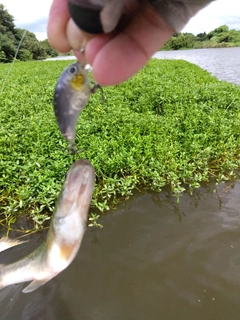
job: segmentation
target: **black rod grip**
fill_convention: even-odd
[[[103,33],[103,30],[101,22],[100,17],[101,8],[97,9],[99,8],[94,9],[81,6],[74,3],[70,1],[68,1],[68,6],[70,15],[77,26],[82,30],[88,33],[94,34]]]

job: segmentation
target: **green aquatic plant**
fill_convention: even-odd
[[[128,198],[134,188],[141,186],[159,192],[163,186],[169,185],[178,200],[185,188],[189,190],[199,187],[201,182],[214,178],[216,182],[234,178],[240,163],[240,110],[240,88],[235,85],[219,80],[197,66],[181,60],[172,61],[152,59],[147,66],[127,82],[113,87],[104,88],[105,103],[101,104],[101,93],[92,96],[81,114],[77,127],[76,143],[79,150],[84,150],[78,155],[72,156],[67,152],[67,146],[59,131],[54,117],[52,100],[55,85],[62,70],[68,65],[69,61],[19,63],[15,65],[5,84],[5,88],[0,97],[0,210],[2,224],[9,225],[20,215],[28,216],[33,220],[35,229],[41,228],[52,213],[66,173],[73,161],[79,158],[86,158],[93,164],[96,174],[96,180],[92,206],[103,212],[113,207],[119,200]],[[0,65],[0,79],[4,81],[9,65]],[[96,219],[92,216],[94,224]]]

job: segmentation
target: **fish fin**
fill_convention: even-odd
[[[40,280],[34,280],[26,287],[22,290],[23,293],[27,293],[31,292],[35,290],[39,287],[43,285],[49,281],[51,279],[44,279]]]
[[[28,242],[28,240],[23,241],[15,239],[11,239],[4,236],[5,237],[0,238],[0,252],[1,252],[15,246],[22,244],[26,242]]]
[[[2,270],[4,266],[4,264],[0,264],[0,290],[4,288],[6,286],[4,285],[1,284],[2,278]]]
[[[2,275],[2,269],[6,266],[4,264],[0,264],[0,280]]]

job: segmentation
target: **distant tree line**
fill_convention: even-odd
[[[186,49],[203,48],[226,47],[233,47],[240,46],[240,31],[234,30],[230,30],[225,24],[208,33],[204,32],[200,33],[196,36],[191,33],[175,33],[171,38],[164,46],[161,50],[175,50]],[[14,18],[5,8],[3,4],[0,4],[0,62],[9,62],[13,61],[16,51],[25,30],[20,28],[16,28],[14,22]],[[16,58],[21,61],[36,60],[41,60],[50,57],[54,57],[60,55],[50,45],[47,39],[42,41],[38,41],[34,33],[26,31],[24,38],[17,55]]]
[[[230,30],[225,24],[219,27],[208,33],[204,32],[200,33],[196,36],[191,33],[175,33],[172,37],[164,46],[161,50],[174,50],[200,48],[205,48],[228,47],[235,47],[240,46],[240,31],[234,30],[235,29]]]
[[[20,28],[16,28],[14,22],[14,17],[10,14],[8,12],[2,4],[0,4],[0,62],[9,62],[13,61],[17,48],[22,38],[23,34],[25,30]],[[17,55],[16,59],[23,61],[32,60],[39,60],[44,59],[48,57],[53,57],[58,55],[58,52],[53,49],[50,45],[47,39],[42,41],[38,41],[34,33],[28,31],[27,30],[23,40]]]

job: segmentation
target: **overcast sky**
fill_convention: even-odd
[[[193,18],[191,20],[182,31],[185,32],[190,32],[196,35],[197,34],[203,32],[208,32],[225,23],[230,29],[235,29],[240,30],[240,0],[217,0],[204,9]],[[2,3],[8,11],[15,19],[15,25],[20,28],[26,29],[36,34],[36,35],[39,40],[43,40],[47,38],[46,30],[49,10],[52,0],[41,0],[37,1],[31,0],[0,0],[0,3]]]

